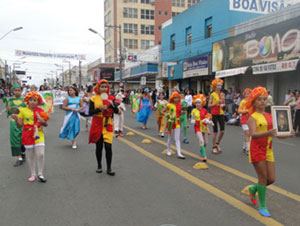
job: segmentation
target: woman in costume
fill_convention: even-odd
[[[243,92],[243,96],[246,97],[240,103],[238,110],[238,112],[241,116],[241,124],[244,134],[243,151],[244,153],[248,155],[249,148],[250,142],[249,143],[250,139],[249,128],[247,123],[248,121],[249,115],[248,111],[245,106],[246,100],[250,94],[252,90],[250,88],[246,88]]]
[[[140,109],[137,115],[137,121],[143,124],[142,130],[143,129],[147,129],[147,122],[149,118],[151,115],[153,106],[151,97],[149,93],[149,89],[147,88],[145,88],[142,95],[140,99]]]
[[[162,137],[164,137],[164,133],[166,125],[166,118],[164,113],[163,110],[167,105],[168,104],[167,100],[164,99],[164,93],[162,92],[160,92],[158,98],[158,99],[154,106],[156,110],[157,123],[158,127],[158,135]]]
[[[114,113],[118,113],[118,109],[113,102],[115,98],[109,94],[110,89],[109,84],[107,80],[101,79],[96,85],[93,89],[96,95],[90,98],[90,104],[89,113],[93,116],[90,130],[89,139],[89,143],[96,143],[96,155],[98,166],[96,172],[98,173],[102,173],[102,154],[103,144],[105,147],[106,155],[107,171],[106,171],[108,175],[113,176],[116,174],[113,172],[111,167],[112,159],[112,152],[113,130],[113,122],[112,118]]]
[[[90,99],[93,95],[93,87],[91,86],[90,85],[87,89],[86,93],[85,94],[82,98],[83,104],[83,108],[80,112],[80,116],[81,114],[84,118],[85,116],[86,122],[86,132],[88,132],[89,113],[89,101]]]
[[[248,122],[249,129],[251,138],[250,143],[249,156],[249,160],[253,165],[256,171],[258,178],[258,183],[254,185],[249,188],[250,195],[250,199],[253,204],[256,204],[257,201],[256,196],[256,192],[258,192],[259,202],[260,200],[260,206],[258,210],[261,215],[267,217],[271,216],[267,208],[266,203],[266,186],[273,184],[275,180],[275,171],[274,156],[272,146],[272,137],[275,136],[278,138],[287,138],[285,137],[280,137],[276,136],[276,129],[273,129],[272,120],[272,115],[266,112],[266,108],[268,100],[268,94],[266,89],[262,87],[257,87],[251,92],[249,96],[246,100],[245,105],[250,115]],[[292,132],[289,137],[293,136],[295,132]]]
[[[207,134],[205,130],[204,120],[206,115],[207,115],[207,110],[202,107],[206,105],[206,100],[205,96],[201,94],[196,94],[198,95],[193,96],[193,103],[196,107],[192,110],[191,116],[192,114],[192,119],[191,123],[194,124],[194,130],[199,142],[200,148],[200,154],[204,162],[208,161],[207,160],[207,156],[205,148],[207,140]]]
[[[184,135],[183,143],[188,144],[189,142],[189,140],[187,138],[187,128],[188,124],[187,126],[188,109],[188,103],[185,99],[185,96],[183,92],[181,95],[181,104],[182,114],[180,116],[180,121],[181,125],[183,128],[183,137]]]
[[[83,103],[79,96],[78,97],[78,92],[76,88],[71,86],[68,90],[68,96],[64,101],[62,108],[62,110],[66,110],[66,114],[64,120],[63,125],[60,131],[59,138],[66,139],[64,138],[71,140],[72,142],[72,148],[75,149],[77,148],[76,141],[76,136],[79,134],[80,130],[80,118],[79,111],[81,111],[83,107]]]
[[[211,86],[213,90],[213,91],[210,96],[208,106],[211,110],[214,127],[213,125],[213,138],[212,140],[213,144],[213,148],[212,153],[215,154],[222,152],[221,148],[220,147],[220,143],[224,135],[225,126],[224,117],[224,113],[223,109],[225,106],[225,94],[221,92],[221,91],[223,84],[223,80],[222,80],[218,78],[214,80],[213,79]],[[220,130],[219,135],[217,140],[218,130],[218,125],[219,123]]]
[[[179,93],[174,91],[169,99],[169,103],[167,106],[164,110],[164,112],[167,112],[167,124],[168,144],[168,148],[167,155],[171,157],[171,151],[172,137],[174,137],[177,149],[177,157],[181,159],[186,159],[184,158],[186,157],[181,154],[180,133],[180,115],[183,113],[181,109],[181,105],[180,103],[181,97]]]
[[[22,165],[25,160],[25,150],[23,146],[21,144],[22,131],[22,127],[18,127],[16,121],[12,119],[10,121],[10,140],[12,156],[17,158],[16,162],[13,166],[18,166]],[[23,103],[23,98],[21,97],[22,91],[21,87],[19,83],[15,82],[13,88],[12,86],[14,97],[7,99],[5,97],[4,101],[6,105],[7,112],[7,116],[11,116],[15,111],[15,115],[20,109],[21,108],[26,107],[26,105],[24,101]]]
[[[40,107],[43,103],[42,99],[39,93],[32,91],[28,93],[24,99],[24,102],[26,102],[27,106],[26,108],[21,108],[19,114],[13,114],[12,117],[16,122],[19,127],[23,126],[22,137],[22,144],[25,146],[28,158],[29,165],[31,173],[31,177],[27,180],[30,182],[34,182],[38,178],[40,182],[44,183],[47,181],[43,175],[44,164],[45,160],[44,158],[45,148],[45,143],[44,132],[43,127],[47,127],[47,121],[42,118],[41,115],[47,116],[49,119],[48,113],[41,108]],[[34,133],[34,127],[36,124],[40,124],[38,131],[38,139],[35,138]],[[36,174],[36,160],[37,162],[38,174]]]

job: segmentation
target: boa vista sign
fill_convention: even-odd
[[[253,13],[266,14],[277,11],[279,10],[287,7],[300,2],[300,0],[229,0],[230,8],[230,10],[237,11],[248,12]]]
[[[255,30],[230,38],[217,42],[213,44],[213,71],[217,71],[227,69],[275,62],[280,61],[285,61],[300,58],[300,18],[295,18],[281,23],[275,24]]]

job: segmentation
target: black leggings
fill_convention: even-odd
[[[225,128],[224,115],[212,115],[213,122],[214,124],[213,128],[213,132],[216,133],[218,132],[218,124],[219,122],[220,130],[220,131],[224,131]]]
[[[103,134],[96,144],[96,156],[98,165],[98,169],[102,169],[102,155],[103,143],[104,143],[106,154],[106,156],[107,170],[111,170],[112,156],[112,144],[104,142],[103,139]]]

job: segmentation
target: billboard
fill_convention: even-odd
[[[114,81],[114,70],[116,69],[112,68],[101,68],[100,75],[100,79],[105,79],[109,81]]]
[[[199,57],[191,58],[184,61],[183,64],[183,78],[187,78],[191,77],[208,75],[208,56],[201,56]]]
[[[252,13],[266,14],[277,11],[297,3],[300,3],[300,0],[229,0],[229,6],[230,10],[234,11],[238,11]]]
[[[47,53],[37,52],[29,51],[19,50],[15,50],[15,55],[18,56],[38,57],[51,58],[63,59],[78,60],[86,60],[86,56],[82,54],[77,54],[59,53]]]
[[[298,17],[293,19],[250,31],[237,36],[216,42],[213,45],[213,54],[212,71],[214,72],[222,70],[268,63],[272,63],[280,61],[286,61],[300,58],[300,17]]]

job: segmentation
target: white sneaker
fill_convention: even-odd
[[[167,152],[167,156],[171,156],[173,154],[171,152]]]
[[[160,137],[164,137],[164,133],[159,134],[162,136]]]
[[[77,149],[77,145],[72,145],[72,149]]]
[[[181,159],[185,159],[185,156],[181,155],[183,154],[179,154],[178,153],[177,158]]]

